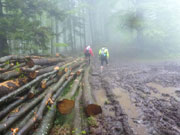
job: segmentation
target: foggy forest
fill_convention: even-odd
[[[180,0],[0,0],[0,135],[180,135],[180,54]]]

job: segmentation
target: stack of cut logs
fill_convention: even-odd
[[[91,89],[88,79],[89,77],[90,66],[87,66],[84,58],[73,58],[51,57],[29,56],[15,56],[13,55],[0,58],[0,134],[5,135],[26,135],[30,134],[37,135],[48,135],[53,125],[55,117],[57,110],[61,115],[65,115],[70,113],[74,107],[75,115],[73,124],[75,128],[81,129],[80,102],[82,95],[85,113],[89,116],[98,114],[102,112],[102,110],[100,106],[96,104],[92,96]],[[72,86],[66,95],[62,96],[63,90],[71,83],[73,83]]]

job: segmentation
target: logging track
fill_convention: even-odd
[[[126,63],[112,62],[110,66],[105,68],[104,72],[100,74],[98,63],[95,62],[94,66],[93,66],[91,75],[90,80],[93,92],[95,98],[97,103],[102,105],[103,114],[98,116],[97,120],[100,126],[91,128],[91,134],[116,135],[122,134],[123,135],[179,135],[180,133],[180,91],[180,87],[179,82],[180,78],[179,69],[180,65],[176,62],[141,63]]]

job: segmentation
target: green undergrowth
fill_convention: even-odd
[[[70,90],[72,87],[74,80],[70,82],[69,83],[64,89],[61,95],[61,96],[65,96]]]
[[[56,125],[60,125],[69,124],[71,125],[74,118],[74,109],[70,114],[66,115],[64,115],[60,114],[57,110],[56,115],[56,119],[54,124]]]
[[[97,125],[97,121],[95,117],[91,116],[87,118],[88,125],[92,127],[96,127]]]
[[[72,123],[73,124],[75,113],[74,108],[71,113],[67,115],[63,115],[58,112],[57,110],[56,113],[56,118],[54,122],[54,126],[52,130],[52,134],[55,135],[59,133],[59,132],[63,132],[67,130],[71,131],[70,132],[70,134],[77,135],[83,135],[87,134],[87,130],[85,130],[85,127],[87,127],[87,122],[87,118],[84,112],[83,107],[82,100],[80,100],[80,110],[82,121],[82,127],[81,131],[77,134],[76,130],[80,130],[79,129],[75,129],[71,128],[73,127]],[[72,87],[74,81],[71,81],[65,88],[62,93],[61,96],[65,96],[70,90]],[[75,94],[72,98],[74,101],[78,95],[79,91],[78,89]],[[67,135],[69,134],[68,132]],[[84,124],[85,122],[86,124]]]

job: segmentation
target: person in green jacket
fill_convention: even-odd
[[[99,55],[101,63],[101,72],[102,72],[104,67],[103,66],[105,61],[107,66],[108,65],[109,53],[108,49],[104,47],[99,50]]]

